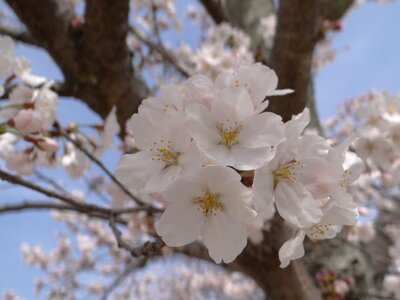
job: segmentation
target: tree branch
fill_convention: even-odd
[[[141,211],[148,211],[148,207],[140,207],[128,208],[112,210],[93,204],[89,204],[80,202],[76,199],[67,195],[61,194],[51,190],[45,188],[25,180],[18,176],[7,173],[0,169],[0,179],[1,179],[10,183],[22,186],[47,196],[53,198],[57,199],[71,206],[77,210],[82,212],[89,213],[93,212],[102,214],[108,218],[111,214],[116,215]]]
[[[70,22],[74,16],[74,11],[66,6],[64,1],[50,0],[44,0],[39,3],[35,0],[6,0],[19,18],[28,28],[33,38],[39,45],[47,50],[63,71],[65,75],[76,73],[78,69],[77,61],[75,55],[75,45],[73,40],[70,35]]]
[[[145,44],[152,50],[157,52],[178,71],[181,75],[185,77],[189,77],[192,73],[183,66],[181,64],[176,57],[163,46],[163,44],[153,42],[142,34],[136,28],[132,26],[130,26],[130,32],[140,41]]]
[[[13,28],[3,26],[1,27],[0,28],[0,34],[5,35],[6,35],[17,41],[36,46],[40,46],[39,44],[32,36],[28,31],[24,31]]]
[[[228,20],[226,16],[220,1],[218,0],[199,0],[209,14],[216,24],[219,24],[223,22],[228,22]]]
[[[148,256],[153,255],[159,252],[165,245],[161,238],[157,238],[154,242],[145,242],[142,246],[135,248],[130,245],[122,239],[122,233],[117,227],[114,216],[110,215],[109,224],[116,239],[118,247],[127,251],[131,254],[131,256],[136,258],[139,257]]]
[[[102,169],[115,184],[132,200],[142,207],[142,210],[146,210],[150,212],[162,212],[163,210],[157,208],[144,202],[137,197],[136,197],[130,192],[128,188],[123,185],[112,173],[112,172],[108,170],[106,166],[91,153],[87,150],[78,142],[73,138],[71,138],[68,134],[64,134],[65,138],[69,140],[72,143],[93,162]]]

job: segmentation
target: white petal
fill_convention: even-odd
[[[305,251],[304,250],[303,242],[305,237],[305,231],[303,230],[299,230],[295,236],[287,241],[283,244],[279,251],[279,258],[281,262],[281,263],[280,267],[283,268],[287,267],[292,260],[298,259],[304,256]]]
[[[126,187],[136,189],[155,173],[161,171],[163,167],[163,164],[156,160],[152,160],[149,154],[145,151],[141,151],[134,154],[126,154],[122,156],[118,163],[117,169],[115,174],[119,181],[121,181]]]
[[[285,123],[286,131],[286,137],[290,140],[294,139],[300,136],[303,131],[308,124],[310,120],[310,113],[308,109],[309,108],[305,108],[302,113],[293,116],[291,120]]]
[[[237,121],[239,122],[254,114],[254,107],[251,98],[246,89],[242,88],[230,88],[221,90],[216,99],[212,104],[211,108],[211,112],[214,120],[218,122],[224,122],[228,120],[232,121]]]
[[[215,121],[212,119],[210,111],[203,105],[195,103],[196,104],[191,104],[186,107],[185,111],[188,117],[188,121],[187,124],[190,130],[192,136],[199,145],[204,148],[212,148],[216,146],[220,141],[220,137],[218,133]]]
[[[278,89],[280,90],[275,90],[269,93],[267,96],[279,96],[289,94],[294,92],[294,90],[290,89]]]
[[[309,159],[301,161],[304,167],[296,174],[297,178],[307,189],[316,198],[323,198],[329,196],[336,188],[340,178],[342,174],[342,170],[341,165],[334,165],[323,159],[318,157],[314,157]]]
[[[243,129],[240,133],[238,138],[238,142],[243,145],[250,148],[256,148],[270,146],[274,146],[281,142],[284,137],[284,125],[281,117],[273,113],[268,112],[253,116],[247,120],[243,127]]]
[[[208,166],[199,170],[198,176],[203,178],[210,192],[215,193],[221,194],[226,193],[227,185],[235,184],[236,183],[242,185],[240,182],[241,178],[239,174],[234,170],[230,168],[222,166]]]
[[[170,184],[166,190],[161,193],[162,197],[168,202],[180,202],[178,201],[188,202],[192,203],[195,198],[204,194],[205,190],[201,185],[196,177],[192,176],[188,176],[184,177],[180,177],[175,180]]]
[[[153,193],[161,192],[166,189],[169,184],[180,174],[182,168],[179,166],[172,165],[158,172],[156,172],[147,180],[145,185],[144,188],[146,192],[151,193],[155,192]]]
[[[235,166],[235,158],[233,152],[230,150],[224,145],[217,145],[215,148],[211,149],[204,149],[204,154],[216,164],[218,165],[231,166]]]
[[[250,148],[243,146],[241,144],[237,144],[233,146],[230,150],[233,156],[234,162],[231,166],[237,169],[242,170],[253,170],[258,168],[265,164],[265,163],[271,156],[272,151],[270,147],[260,148]]]
[[[286,220],[298,227],[305,228],[317,223],[321,220],[323,213],[321,209],[317,206],[318,204],[311,195],[301,184],[295,182],[290,185],[280,181],[275,190],[275,201],[278,213]]]
[[[170,205],[164,212],[156,226],[157,233],[162,237],[162,239],[168,246],[175,247],[183,246],[192,242],[197,239],[204,224],[204,217],[202,213],[196,210],[195,205],[189,201],[187,202],[180,201]]]
[[[267,164],[259,169],[255,170],[253,185],[254,201],[255,208],[258,210],[265,210],[270,206],[273,201],[274,187],[274,177],[271,169],[268,164]]]
[[[228,263],[232,262],[242,251],[245,247],[247,243],[247,232],[245,224],[237,221],[234,219],[229,217],[223,213],[216,213],[218,214],[208,219],[203,231],[201,234],[205,245],[208,249],[210,257],[217,263],[221,263],[221,261]]]

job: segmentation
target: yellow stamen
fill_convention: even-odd
[[[273,170],[274,180],[274,188],[280,181],[284,180],[288,182],[289,183],[293,183],[296,179],[296,169],[304,167],[300,164],[300,162],[294,160],[287,163],[285,164],[278,169],[274,171]]]
[[[230,126],[227,128],[224,127],[224,124],[220,124],[218,132],[221,138],[221,143],[225,145],[229,148],[235,144],[237,143],[238,137],[243,128],[242,125],[238,126],[236,122],[235,121],[235,125],[236,129],[234,129]]]
[[[196,197],[193,203],[199,206],[198,207],[197,209],[202,211],[205,216],[205,217],[209,217],[211,215],[216,215],[216,214],[218,210],[222,212],[224,208],[223,204],[219,201],[220,195],[218,194],[211,194],[210,192],[206,192],[206,194],[202,196]]]
[[[174,150],[172,146],[171,147],[171,143],[169,140],[166,144],[167,144],[165,147],[165,142],[163,140],[159,140],[161,145],[157,147],[157,142],[154,142],[154,148],[149,149],[151,152],[155,152],[155,156],[153,156],[152,160],[157,160],[166,164],[165,168],[174,165],[178,165],[178,160],[180,153]]]

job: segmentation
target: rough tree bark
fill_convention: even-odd
[[[117,106],[119,121],[123,129],[126,120],[135,112],[143,99],[148,96],[148,90],[145,83],[134,71],[132,65],[132,55],[129,51],[126,42],[129,27],[128,26],[129,0],[112,1],[108,0],[86,0],[86,9],[83,21],[79,20],[63,1],[49,0],[42,0],[39,6],[37,0],[6,0],[22,22],[26,25],[33,40],[48,52],[60,68],[64,76],[63,94],[75,97],[81,100],[102,117],[106,117],[113,105]]]

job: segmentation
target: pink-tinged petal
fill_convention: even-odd
[[[307,228],[319,222],[323,215],[322,209],[317,206],[317,203],[310,193],[299,183],[295,182],[289,185],[283,182],[280,182],[275,189],[275,203],[279,214],[286,220],[296,226],[302,228]]]
[[[237,144],[232,147],[230,151],[233,157],[234,162],[231,166],[237,169],[242,170],[253,170],[258,168],[265,164],[265,162],[270,158],[272,151],[271,147],[260,148],[249,148],[241,145],[241,144]]]
[[[197,197],[201,196],[206,192],[206,188],[202,187],[197,177],[195,178],[192,176],[185,177],[180,177],[175,180],[170,184],[166,190],[161,193],[162,196],[165,201],[173,203],[174,202],[185,202],[189,203],[195,207],[197,207],[193,204],[193,200]]]
[[[259,63],[248,66],[243,66],[239,68],[237,78],[242,85],[245,86],[252,98],[255,105],[256,105],[265,99],[266,96],[270,94],[276,89],[278,82],[278,78],[275,71],[266,66]]]
[[[153,147],[154,142],[162,139],[162,134],[160,130],[160,125],[155,124],[151,119],[150,112],[146,109],[142,109],[143,113],[138,114],[134,114],[128,122],[129,123],[129,127],[133,134],[138,148],[142,150],[147,150]],[[153,110],[152,115],[154,118],[158,118],[160,116],[160,112],[154,111]]]
[[[229,217],[223,213],[218,213],[214,216],[210,217],[207,221],[201,234],[203,241],[209,252],[210,257],[217,263],[221,263],[223,261],[226,263],[230,263],[240,254],[247,244],[247,232],[246,225],[234,219]]]
[[[249,222],[257,216],[257,213],[252,209],[250,207],[252,195],[251,190],[239,182],[235,184],[231,184],[227,186],[229,193],[227,192],[219,199],[224,206],[224,213],[233,218],[240,221],[245,222]]]
[[[264,100],[266,101],[260,103],[260,104],[255,107],[255,114],[259,114],[265,111],[269,105],[269,101],[268,100]]]
[[[209,108],[211,107],[211,104],[215,97],[214,92],[214,86],[213,82],[209,77],[199,74],[191,77],[187,80],[183,87],[183,92],[185,95],[184,101],[186,105],[193,103],[197,103],[202,104]]]
[[[237,121],[240,126],[240,121],[245,119],[250,116],[254,114],[254,107],[249,94],[244,88],[231,88],[221,90],[216,96],[216,101],[213,102],[211,108],[211,113],[213,117],[218,123],[225,122],[232,122]]]
[[[284,124],[281,117],[273,113],[268,112],[253,116],[247,120],[243,126],[243,130],[239,133],[238,142],[243,145],[250,148],[257,148],[269,146],[275,146],[283,140],[284,136]]]
[[[232,184],[236,183],[242,185],[240,182],[241,178],[239,174],[234,170],[230,168],[223,166],[208,166],[199,170],[198,175],[201,179],[202,183],[207,186],[211,193],[217,194],[221,194],[226,192],[226,186]]]
[[[355,139],[357,136],[357,134],[352,134],[343,141],[337,146],[330,151],[328,155],[328,159],[333,162],[340,164],[344,162],[346,153],[347,152],[350,145]]]
[[[202,147],[207,149],[215,147],[220,141],[220,137],[217,130],[217,126],[215,122],[212,118],[210,111],[203,105],[195,103],[187,106],[185,111],[188,117],[187,125],[188,125],[191,134],[195,141]]]
[[[274,177],[272,173],[272,170],[267,163],[266,165],[255,171],[253,185],[254,205],[257,210],[264,210],[268,209],[273,202],[274,198]]]
[[[190,243],[197,239],[204,224],[204,217],[202,213],[196,209],[195,205],[189,201],[188,202],[178,201],[180,202],[173,203],[167,208],[156,225],[157,234],[161,236],[163,241],[169,246],[174,247],[179,247]]]
[[[296,174],[297,179],[305,186],[308,191],[310,191],[314,198],[323,198],[331,195],[336,188],[340,179],[342,175],[342,169],[341,165],[335,165],[321,158],[316,157],[301,161],[303,167]]]
[[[181,153],[178,158],[178,163],[182,168],[182,174],[186,174],[198,169],[204,165],[206,161],[206,158],[202,151],[198,148],[194,142],[193,141],[185,153]]]
[[[134,154],[126,154],[122,156],[118,163],[116,173],[115,175],[126,187],[135,189],[139,187],[144,185],[144,182],[154,174],[161,171],[165,165],[157,160],[152,160],[150,154],[145,151],[141,151]]]
[[[298,259],[304,256],[305,253],[303,243],[306,234],[304,230],[299,230],[295,236],[287,241],[283,244],[279,251],[279,258],[281,262],[280,268],[285,268],[289,265],[290,261]]]
[[[346,173],[342,175],[347,179],[348,179],[349,184],[353,183],[354,181],[358,179],[364,170],[365,166],[363,162],[355,153],[351,152],[347,152],[345,158],[344,164],[343,165],[345,172]]]
[[[230,150],[224,145],[217,145],[215,148],[211,149],[204,149],[204,154],[211,160],[216,164],[218,165],[235,166],[235,158],[233,152]]]
[[[144,188],[145,191],[149,193],[153,193],[160,192],[166,189],[169,184],[176,178],[179,176],[182,168],[179,166],[172,165],[158,172],[155,172],[146,182]]]
[[[267,94],[269,95],[266,96],[280,96],[290,94],[294,92],[294,90],[290,89],[278,89],[280,90],[275,90]]]
[[[286,136],[288,140],[292,140],[298,138],[301,134],[310,121],[310,113],[308,109],[309,108],[305,108],[302,113],[295,115],[293,115],[291,120],[285,123],[286,131]]]

